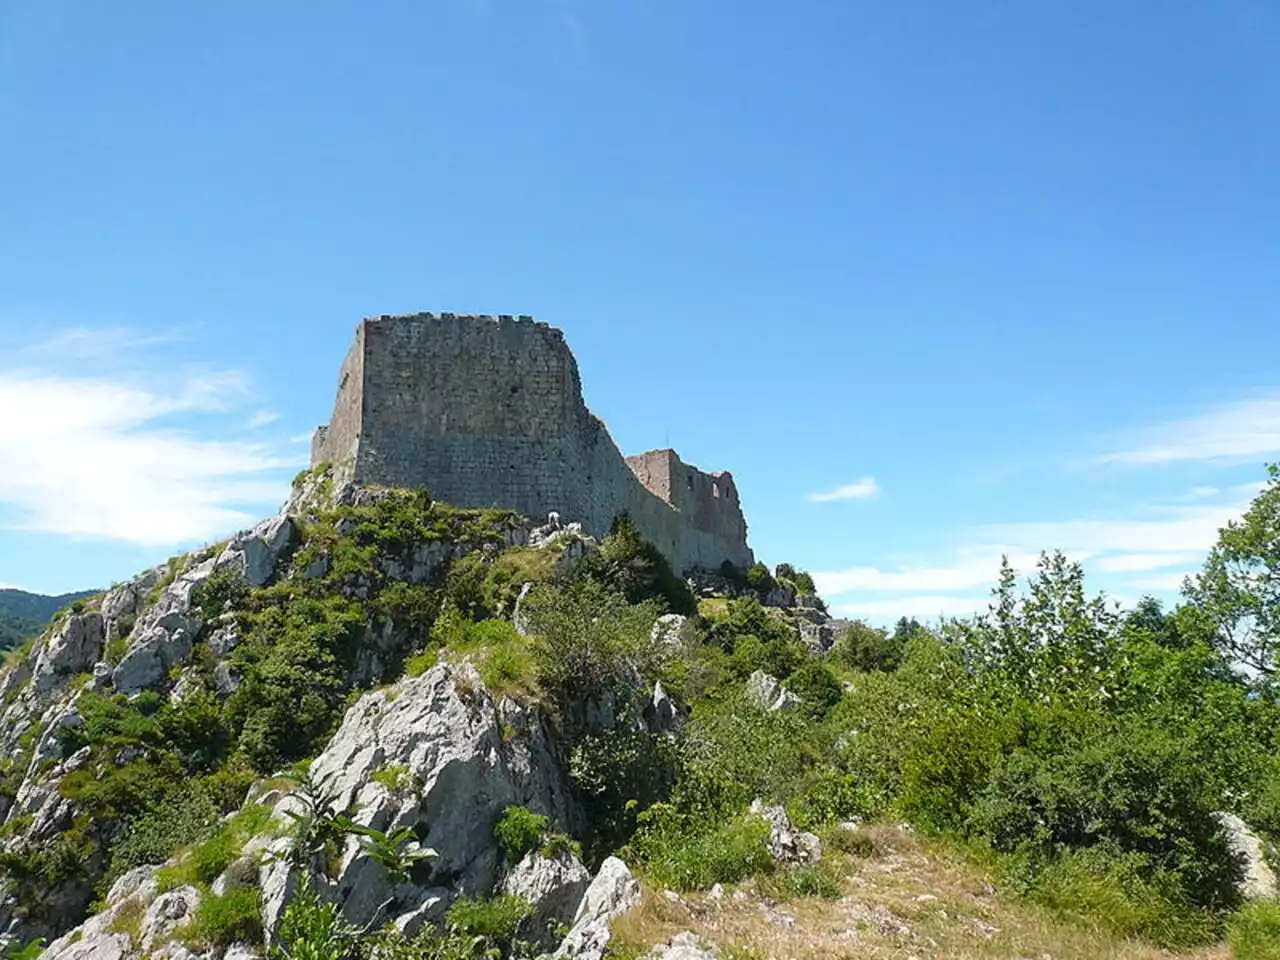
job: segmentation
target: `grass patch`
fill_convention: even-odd
[[[437,665],[439,661],[439,654],[437,649],[432,648],[412,655],[405,660],[404,669],[407,676],[414,678],[419,677]]]
[[[186,885],[207,888],[241,853],[246,843],[255,836],[268,832],[273,826],[271,807],[259,804],[253,804],[244,808],[229,819],[212,835],[189,849],[176,865],[162,868],[157,875],[159,887],[163,891]]]
[[[250,886],[231,889],[222,897],[212,896],[204,898],[198,906],[191,931],[199,941],[215,947],[224,947],[238,941],[254,945],[262,943],[263,935],[260,913],[261,905],[261,891]]]
[[[141,926],[147,909],[145,904],[136,897],[129,897],[116,908],[108,926],[108,932],[128,935],[135,947],[141,943]]]
[[[1228,940],[1235,960],[1280,960],[1280,902],[1261,902],[1247,905],[1238,911],[1231,920],[1228,930]]]
[[[650,837],[645,844],[646,872],[651,880],[666,887],[683,892],[705,889],[716,883],[732,883],[772,869],[773,861],[766,848],[770,827],[762,820],[753,818],[734,821],[702,834],[690,837],[674,833]]]

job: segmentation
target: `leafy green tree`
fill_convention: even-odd
[[[1230,522],[1220,532],[1217,544],[1213,547],[1200,574],[1188,580],[1183,588],[1187,598],[1208,614],[1216,628],[1214,642],[1225,655],[1257,674],[1264,683],[1274,680],[1280,662],[1280,465],[1268,465],[1269,480],[1240,520]]]
[[[892,636],[861,621],[855,621],[842,632],[833,646],[832,655],[837,662],[851,668],[865,672],[877,671],[890,672],[898,668],[905,654],[906,642],[897,632]]]

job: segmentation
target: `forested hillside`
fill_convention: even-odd
[[[39,633],[57,611],[75,601],[93,595],[91,591],[52,596],[34,594],[14,589],[0,589],[0,650],[11,649]]]

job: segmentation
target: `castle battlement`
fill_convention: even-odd
[[[316,430],[312,445],[312,466],[328,461],[345,480],[399,487],[426,487],[435,497],[459,506],[511,508],[535,519],[554,511],[596,536],[606,535],[616,515],[627,512],[643,536],[655,544],[678,570],[717,567],[725,560],[747,567],[754,560],[746,539],[747,529],[732,476],[726,472],[707,474],[686,464],[671,450],[659,450],[624,459],[601,421],[585,407],[577,364],[560,330],[525,315],[421,314],[368,318],[358,326],[354,342],[341,368],[332,421]]]

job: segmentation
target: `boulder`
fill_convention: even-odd
[[[140,926],[140,939],[143,952],[148,953],[182,926],[193,919],[201,899],[200,891],[193,886],[183,886],[159,895],[148,906]]]
[[[163,590],[157,602],[139,617],[132,632],[130,647],[113,672],[112,679],[116,691],[128,695],[165,683],[170,669],[186,660],[203,625],[201,615],[192,609],[190,600],[191,592],[206,581],[216,569],[216,560],[211,558],[189,569]]]
[[[264,586],[273,578],[279,559],[293,546],[297,538],[297,530],[291,518],[286,515],[279,515],[263,521],[249,531],[240,534],[232,540],[217,559],[217,570],[231,570],[239,575],[252,586]]]
[[[767,845],[770,854],[777,861],[785,863],[815,863],[821,860],[822,848],[820,839],[816,835],[796,829],[782,806],[766,806],[758,799],[751,805],[751,813],[763,817],[770,825],[771,830]]]
[[[1280,899],[1280,883],[1275,872],[1267,862],[1264,841],[1254,833],[1244,821],[1231,813],[1219,812],[1214,815],[1223,826],[1232,852],[1241,862],[1244,868],[1244,875],[1241,885],[1241,895],[1247,900]]]
[[[499,710],[470,664],[442,664],[415,678],[405,678],[392,686],[365,694],[351,707],[331,741],[310,767],[310,777],[334,797],[337,810],[352,809],[357,824],[388,832],[402,826],[410,827],[437,856],[421,864],[415,878],[422,889],[489,890],[498,882],[500,857],[491,831],[503,808],[518,804],[550,818],[557,828],[570,833],[581,819],[540,722],[506,701]],[[434,904],[412,903],[414,890],[392,890],[383,870],[352,838],[338,866],[332,895],[350,922],[360,927],[370,922],[385,901],[396,898],[379,922],[403,920],[408,914],[437,914],[449,901]],[[290,895],[287,870],[280,864],[268,864],[261,873],[266,918],[271,927]],[[414,791],[389,791],[371,778],[374,773],[391,765],[404,766],[420,786]],[[286,796],[276,807],[297,802]]]
[[[783,686],[777,679],[761,670],[757,670],[747,680],[747,693],[749,698],[762,709],[770,712],[791,710],[800,705],[801,699]]]
[[[539,917],[566,924],[573,920],[585,893],[592,880],[590,873],[574,853],[567,849],[558,851],[549,858],[535,851],[528,854],[505,876],[502,886],[503,893],[521,897],[534,906]]]
[[[32,672],[32,682],[36,693],[42,697],[47,696],[73,676],[90,670],[101,656],[104,642],[103,617],[99,612],[66,616],[40,647]]]
[[[677,935],[666,944],[658,946],[648,954],[649,960],[716,960],[721,956],[715,947],[692,933],[687,931]]]
[[[582,899],[570,930],[554,956],[558,958],[574,958],[578,960],[601,960],[611,938],[609,921],[627,912],[639,902],[641,895],[640,885],[622,860],[610,856],[603,863]]]
[[[277,933],[287,904],[295,895],[302,877],[302,871],[288,857],[292,842],[286,837],[281,837],[270,843],[265,852],[260,870],[259,881],[262,893],[262,916],[265,937],[269,945]]]
[[[230,863],[224,871],[217,877],[211,886],[211,892],[216,896],[223,896],[229,891],[234,889],[259,886],[260,869],[257,857],[250,855],[242,855]]]
[[[74,942],[69,942],[70,937],[63,937],[51,944],[41,956],[41,960],[134,960],[137,956],[132,947],[132,941],[127,934],[105,932],[91,936],[85,936]]]
[[[519,636],[527,637],[532,634],[532,629],[523,606],[526,599],[535,585],[533,582],[526,582],[522,586],[515,601],[512,613],[512,621],[514,629]]]
[[[652,697],[644,712],[645,724],[651,733],[676,733],[683,727],[685,717],[679,707],[665,690],[660,681],[655,681]]]
[[[682,641],[683,631],[688,621],[685,616],[678,614],[665,614],[655,621],[651,634],[651,640],[656,643],[671,645],[679,645]]]

